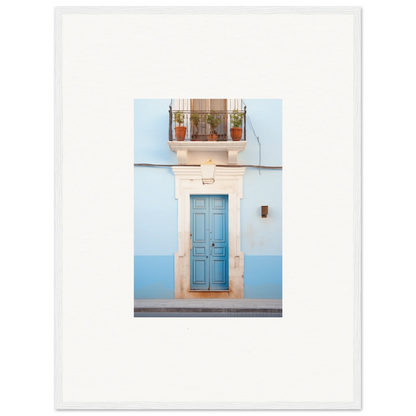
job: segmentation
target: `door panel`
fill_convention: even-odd
[[[207,202],[205,198],[195,197],[194,200],[194,208],[199,208],[203,209],[206,208],[206,204]]]
[[[195,197],[191,197],[191,229],[192,247],[190,259],[191,283],[191,289],[196,290],[209,290],[209,198],[197,196]]]
[[[212,226],[213,238],[212,236],[213,241],[217,243],[221,242],[225,242],[225,224],[226,222],[224,213],[214,213],[212,216]]]
[[[210,275],[210,287],[217,290],[228,289],[228,221],[227,196],[211,196],[210,222],[211,250]]]
[[[194,252],[194,256],[206,256],[205,247],[193,247]]]
[[[225,208],[225,203],[226,203],[225,199],[217,197],[213,197],[213,208],[216,209],[221,209]]]
[[[194,277],[194,283],[196,284],[200,284],[200,283],[204,284],[206,282],[208,275],[207,277],[206,270],[206,262],[204,259],[200,260],[195,259],[194,262],[194,272],[195,270]]]
[[[191,196],[191,237],[192,241],[191,260],[191,290],[228,290],[228,196],[224,195],[212,196],[201,196]]]
[[[213,259],[213,283],[216,284],[221,284],[225,283],[225,262],[222,260],[217,260]]]
[[[206,213],[194,213],[194,227],[193,229],[194,241],[199,243],[203,243],[205,242],[207,237],[206,229],[207,223],[206,225],[207,215]]]

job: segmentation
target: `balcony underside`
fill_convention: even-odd
[[[246,141],[234,142],[228,141],[218,142],[196,141],[167,141],[172,152],[177,152],[178,164],[182,165],[191,164],[200,164],[210,159],[216,164],[229,164],[236,165],[238,162],[238,153],[244,150],[246,146]]]

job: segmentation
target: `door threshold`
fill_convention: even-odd
[[[227,292],[231,291],[229,289],[223,290],[219,289],[215,290],[190,290],[192,289],[188,290],[188,292],[203,292],[207,293],[216,292]]]

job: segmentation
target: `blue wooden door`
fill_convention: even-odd
[[[191,236],[192,246],[190,258],[191,274],[191,279],[190,286],[191,290],[228,290],[228,196],[224,195],[207,196],[199,195],[195,195],[191,197]]]

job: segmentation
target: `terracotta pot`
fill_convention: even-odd
[[[184,141],[184,140],[186,133],[186,127],[182,126],[177,126],[179,127],[175,127],[175,133],[177,141]]]
[[[208,141],[217,141],[217,135],[215,134],[212,134],[208,135]]]
[[[240,141],[242,136],[242,128],[240,127],[233,127],[229,129],[231,130],[230,131],[231,135],[233,141]]]

